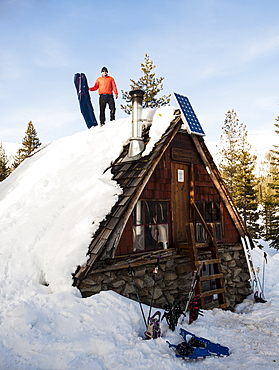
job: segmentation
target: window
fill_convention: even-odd
[[[141,200],[137,202],[137,203],[133,211],[133,250],[135,251],[150,250],[162,248],[166,249],[168,245],[168,201],[161,201]]]
[[[206,223],[214,223],[217,241],[221,241],[222,239],[222,235],[221,214],[220,203],[218,202],[197,202],[196,204],[198,209]],[[209,238],[207,232],[205,231],[203,226],[199,217],[196,212],[196,241],[199,242],[208,242]]]

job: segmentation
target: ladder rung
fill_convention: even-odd
[[[221,263],[221,259],[211,259],[207,260],[195,261],[195,265],[198,266],[199,266],[203,263],[204,265],[215,264],[219,264]]]
[[[225,309],[229,307],[229,305],[230,304],[226,303],[219,304],[217,300],[215,301],[210,303],[203,308],[203,309],[208,310],[216,308]]]
[[[209,248],[210,247],[209,243],[196,243],[196,248],[202,249],[203,248]]]
[[[200,281],[202,282],[211,280],[218,279],[222,278],[224,276],[223,273],[220,273],[218,274],[203,276],[200,277]]]
[[[172,246],[174,246],[174,248],[178,248],[189,249],[189,244],[185,242],[180,242],[182,243],[176,243]]]
[[[200,297],[202,298],[210,296],[217,294],[220,294],[225,293],[225,289],[223,288],[219,288],[221,289],[217,289],[201,293],[201,296]]]
[[[229,307],[229,304],[228,303],[224,303],[220,305],[219,304],[218,308],[224,309]]]

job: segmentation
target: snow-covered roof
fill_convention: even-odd
[[[105,171],[119,155],[131,136],[131,117],[110,122],[102,127],[96,127],[50,143],[42,148],[33,156],[27,159],[6,179],[0,185],[0,218],[1,222],[0,237],[1,251],[0,268],[2,279],[6,279],[5,272],[6,261],[9,260],[9,267],[15,276],[20,277],[18,283],[32,281],[37,282],[43,277],[48,283],[53,291],[64,289],[72,285],[72,274],[78,265],[86,262],[87,250],[93,235],[98,228],[100,223],[110,211],[122,192],[120,186],[113,180],[111,170]],[[146,154],[150,151],[174,118],[174,108],[170,106],[144,111],[145,116],[153,115],[153,122],[150,131],[150,141],[146,148]]]

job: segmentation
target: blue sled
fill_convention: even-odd
[[[89,129],[94,126],[98,125],[94,112],[93,105],[92,107],[91,99],[89,94],[88,85],[87,79],[84,73],[76,73],[74,76],[74,84],[76,88],[81,112],[88,128]]]
[[[180,330],[180,334],[188,345],[195,347],[202,348],[206,349],[211,355],[220,356],[229,356],[229,348],[221,345],[218,343],[214,343],[207,339],[200,337],[198,337],[182,328]],[[187,339],[187,335],[190,335],[191,337],[188,341]]]

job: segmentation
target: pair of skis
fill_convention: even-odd
[[[212,356],[229,356],[229,348],[221,345],[219,343],[215,343],[207,339],[202,337],[198,337],[192,333],[189,332],[181,328],[180,333],[184,341],[178,344],[172,344],[167,341],[169,348],[173,349],[176,357],[190,360],[209,357]]]
[[[245,237],[241,237],[242,244],[245,254],[248,267],[249,271],[251,284],[254,292],[254,301],[257,303],[263,303],[267,302],[265,299],[264,294],[263,287],[260,282],[257,271],[256,271],[253,260],[252,255],[252,250],[251,246],[252,240],[251,241],[247,235]],[[264,251],[264,259],[267,264],[267,255]],[[265,264],[264,263],[263,270],[263,275],[264,273],[264,268]],[[264,284],[264,274],[263,276],[263,286]]]

